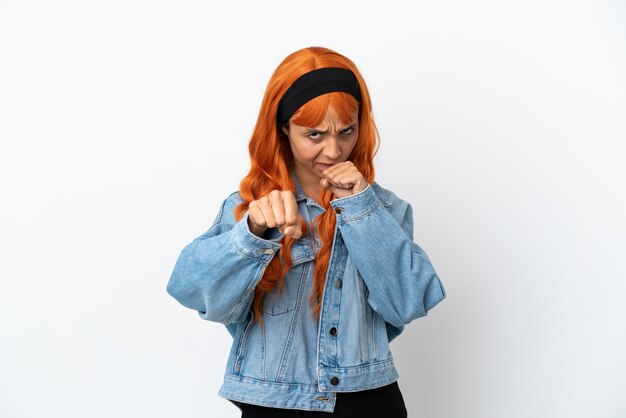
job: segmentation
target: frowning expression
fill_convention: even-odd
[[[312,185],[318,183],[323,176],[323,170],[333,165],[347,160],[357,142],[358,134],[358,111],[354,112],[350,120],[347,124],[342,123],[337,113],[333,108],[329,107],[324,119],[317,127],[308,127],[290,123],[287,128],[283,128],[284,132],[288,135],[293,156],[295,173],[301,183]]]

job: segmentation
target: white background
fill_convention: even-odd
[[[626,79],[626,4],[622,1],[582,0],[365,2],[361,1],[269,2],[146,1],[138,0],[80,1],[0,0],[0,418],[198,417],[239,417],[237,408],[217,396],[231,340],[222,325],[204,321],[166,294],[167,281],[182,247],[209,228],[223,198],[236,189],[249,164],[247,146],[265,87],[274,68],[290,52],[311,45],[327,46],[350,57],[362,71],[371,90],[382,142],[377,161],[377,181],[414,205],[415,240],[428,252],[449,294],[446,300],[413,324],[392,345],[411,418],[626,418],[626,201],[625,197]]]

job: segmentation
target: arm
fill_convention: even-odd
[[[282,247],[279,243],[282,234],[271,240],[263,239],[251,233],[248,224],[248,212],[237,223],[232,212],[240,201],[239,194],[235,193],[225,200],[213,225],[208,231],[191,242],[183,249],[176,263],[167,286],[167,292],[186,307],[196,310],[203,319],[229,324],[245,321],[253,299],[254,289],[274,255]]]
[[[427,256],[421,248],[412,241],[413,226],[411,206],[389,192],[389,209],[385,208],[374,192],[373,186],[368,186],[365,190],[351,196],[333,200],[331,204],[336,210],[337,226],[350,256],[362,277],[369,291],[368,302],[372,308],[382,316],[384,320],[395,327],[400,328],[414,319],[426,315],[429,309],[445,298],[445,291]]]

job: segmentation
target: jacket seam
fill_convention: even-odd
[[[290,324],[287,343],[281,356],[279,368],[276,378],[278,380],[284,379],[284,377],[287,371],[287,360],[290,356],[293,343],[293,338],[295,326],[297,325],[299,318],[298,312],[300,312],[302,301],[302,294],[304,290],[305,275],[308,275],[308,267],[310,266],[305,265],[299,278],[298,291],[295,305],[293,310],[296,312],[293,316]]]
[[[231,310],[227,316],[225,320],[225,324],[231,323],[236,314],[240,312],[241,308],[245,301],[247,301],[251,292],[253,291],[257,284],[258,280],[254,280],[254,286],[249,286],[244,293],[239,299],[237,303]],[[259,274],[259,270],[263,267],[263,264],[257,266],[253,277],[258,278],[263,274]],[[233,246],[238,252],[244,256],[248,257],[246,254],[241,253],[233,243]],[[256,257],[249,257],[256,260]]]
[[[236,251],[243,256],[250,259],[257,260],[261,261],[265,263],[269,263],[273,257],[268,259],[266,257],[260,256],[256,256],[245,252],[241,249],[240,249],[238,245],[233,242],[232,244]]]
[[[338,226],[340,223],[341,225],[350,223],[355,222],[368,217],[380,208],[383,205],[379,202],[378,202],[369,210],[364,211],[348,218],[349,217],[343,217],[345,218],[337,222]]]

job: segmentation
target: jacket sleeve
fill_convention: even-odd
[[[331,201],[331,205],[335,208],[338,229],[350,257],[363,279],[368,289],[368,302],[374,311],[378,312],[386,322],[400,329],[411,321],[424,315],[439,302],[445,298],[445,291],[429,259],[423,250],[412,240],[413,230],[412,207],[387,190],[388,208],[376,197],[372,184],[360,193]]]
[[[241,200],[236,192],[223,202],[219,213],[212,227],[205,233],[186,245],[179,256],[167,285],[167,292],[185,306],[198,312],[201,318],[222,323],[226,325],[246,320],[253,299],[254,289],[274,255],[281,247],[279,241],[283,234],[275,235],[274,239],[265,239],[255,236],[249,229],[247,212],[238,223],[235,219],[233,210]]]

